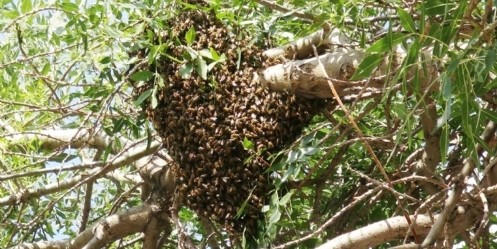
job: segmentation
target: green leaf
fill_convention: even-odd
[[[21,7],[21,12],[24,13],[30,12],[32,9],[32,0],[22,0]]]
[[[408,12],[401,8],[397,8],[397,12],[399,16],[401,25],[406,31],[414,33],[416,32],[416,29],[414,21],[412,18],[412,17]]]
[[[450,99],[448,99],[446,105],[445,103],[445,107],[444,111],[440,117],[440,118],[437,119],[437,124],[435,128],[433,129],[439,129],[443,127],[447,122],[451,116],[452,112],[452,100]]]
[[[244,213],[244,212],[249,200],[250,200],[252,194],[255,188],[255,186],[251,191],[246,200],[245,200],[237,211],[237,215],[236,213],[235,218],[240,218]]]
[[[448,3],[447,0],[430,0],[428,1],[424,1],[423,0],[422,5],[423,3],[426,11],[426,14],[430,16],[443,15],[449,11],[450,10],[450,6],[455,4]]]
[[[111,57],[109,56],[107,56],[103,58],[99,61],[101,64],[107,64],[111,62]]]
[[[295,162],[298,158],[299,157],[299,153],[297,151],[293,151],[293,150],[288,153],[287,163],[291,163]]]
[[[226,61],[226,59],[227,59],[225,54],[223,54],[216,60],[218,63],[222,63]]]
[[[113,124],[112,133],[114,134],[121,131],[122,128],[126,122],[126,119],[121,117],[116,119],[114,117],[112,120]]]
[[[78,157],[77,155],[69,154],[65,153],[61,153],[54,156],[50,157],[50,161],[59,162],[59,163],[66,162],[70,161]]]
[[[367,47],[366,52],[370,53],[374,52],[379,53],[383,53],[389,51],[396,45],[404,41],[409,36],[408,34],[400,33],[389,33],[384,37],[380,39],[373,44],[368,48]]]
[[[133,74],[130,78],[134,81],[147,81],[153,78],[153,73],[149,71],[141,71]]]
[[[319,151],[319,149],[315,147],[304,147],[306,148],[301,148],[300,150],[303,155],[307,155],[308,156],[313,155]]]
[[[153,91],[153,89],[149,89],[145,91],[134,101],[134,105],[138,107],[139,106],[148,98],[149,98]]]
[[[209,48],[211,55],[213,60],[218,61],[219,61],[220,57],[216,50],[212,48]]]
[[[497,112],[494,111],[489,109],[483,109],[482,107],[481,112],[481,113],[485,118],[490,120],[496,123],[497,123]]]
[[[442,88],[442,95],[447,101],[450,97],[451,99],[452,89],[452,82],[450,78],[445,74],[444,73],[441,77],[441,81],[443,85]]]
[[[269,219],[269,222],[270,224],[274,224],[278,222],[280,220],[281,216],[281,213],[276,207],[273,212],[272,211]]]
[[[202,50],[198,52],[201,56],[209,59],[214,60],[214,59],[211,52],[209,50],[205,49]]]
[[[377,67],[383,59],[384,56],[381,54],[374,53],[369,55],[358,65],[358,66],[354,74],[351,78],[351,80],[358,80],[364,78],[369,77],[372,73]]]
[[[158,54],[162,52],[166,47],[167,49],[167,44],[160,44],[162,45],[152,46],[149,54],[148,55],[148,63],[149,65],[154,63],[156,59]]]
[[[461,62],[462,56],[459,56],[455,58],[451,60],[451,61],[447,67],[447,72],[450,73],[454,72],[457,68]]]
[[[52,226],[50,223],[51,222],[46,222],[44,225],[44,232],[49,233],[47,234],[51,235],[55,234]]]
[[[292,190],[285,194],[279,201],[279,205],[281,206],[285,206],[287,203],[291,198],[291,197],[295,191],[295,189],[292,189]]]
[[[288,168],[285,172],[282,178],[281,177],[281,182],[286,182],[286,181],[289,177],[294,175],[297,169],[296,168],[295,164],[290,164]]]
[[[159,77],[155,77],[155,84],[160,88],[161,88],[165,87],[164,80],[165,79],[161,76],[157,76]]]
[[[245,150],[250,150],[254,148],[254,145],[252,141],[251,141],[245,137],[243,141],[243,146]]]
[[[188,57],[188,55],[191,57],[186,59],[189,60],[193,60],[197,58],[198,56],[198,52],[193,49],[192,48],[187,46],[186,48],[185,46],[185,48],[188,53],[186,56],[187,57]]]
[[[419,40],[416,39],[410,46],[408,52],[408,53],[405,59],[405,65],[407,65],[409,66],[415,63],[419,60],[419,52],[421,49]]]
[[[468,97],[467,93],[463,93],[462,96],[461,100],[462,104],[461,109],[462,124],[463,130],[468,137],[472,137],[473,135],[473,130],[471,124],[473,120],[471,117],[471,112],[470,101],[471,101]]]
[[[485,71],[487,72],[491,70],[495,65],[497,58],[497,52],[495,47],[492,49],[490,49],[485,57]]]
[[[65,11],[68,12],[77,12],[79,11],[79,7],[75,4],[70,2],[64,2],[66,3],[62,3],[60,7]]]
[[[195,40],[196,36],[196,32],[194,27],[192,26],[187,32],[185,35],[185,40],[188,46],[190,46]]]
[[[193,64],[189,62],[184,64],[179,68],[180,76],[185,79],[189,77],[193,71]]]
[[[271,196],[270,202],[271,206],[277,206],[279,202],[279,198],[277,190],[276,192],[275,190]]]
[[[41,72],[42,75],[46,76],[50,71],[51,67],[51,63],[46,63],[43,68]]]
[[[151,105],[152,109],[155,109],[156,108],[158,104],[157,93],[158,89],[158,85],[154,85],[153,91],[151,95]]]
[[[246,235],[244,231],[242,238],[242,240],[241,247],[243,248],[247,248],[247,240],[245,235]]]
[[[10,11],[2,11],[1,14],[8,18],[13,19],[17,18],[17,16],[18,18],[20,14],[17,10],[14,10]]]
[[[195,61],[195,68],[196,72],[200,75],[202,79],[206,80],[207,78],[208,67],[205,61],[206,60],[200,59],[202,58],[197,58]]]

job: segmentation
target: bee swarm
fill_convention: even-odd
[[[164,80],[164,86],[157,91],[158,105],[152,109],[149,99],[144,102],[145,111],[161,138],[165,147],[176,162],[172,167],[176,175],[176,191],[182,203],[202,216],[209,218],[224,226],[230,232],[242,232],[245,226],[249,232],[253,232],[270,185],[268,177],[264,172],[270,166],[265,159],[271,153],[276,152],[294,141],[318,110],[322,102],[314,100],[301,99],[286,93],[270,92],[266,89],[250,83],[254,71],[276,63],[263,58],[261,49],[232,33],[218,20],[211,14],[195,10],[182,14],[169,22],[170,30],[158,37],[164,41],[176,41],[164,51],[174,58],[184,58],[186,44],[185,35],[193,26],[196,34],[195,41],[189,46],[196,51],[213,48],[219,55],[223,54],[227,57],[225,62],[218,64],[209,71],[207,80],[202,79],[194,70],[188,78],[181,78],[180,73],[181,64],[163,56],[150,66],[149,71],[158,71]],[[153,87],[153,81],[135,89],[138,95]],[[245,138],[253,143],[254,149],[246,150],[242,144]],[[235,218],[237,212],[247,199],[243,217]]]

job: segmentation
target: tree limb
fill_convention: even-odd
[[[61,190],[68,189],[82,183],[87,180],[103,175],[115,169],[134,162],[145,156],[155,153],[160,146],[160,143],[153,141],[148,148],[147,145],[138,146],[137,148],[130,148],[119,155],[109,160],[104,167],[99,167],[91,170],[86,174],[81,174],[65,180],[46,185],[44,187],[37,189],[28,189],[12,195],[0,198],[0,206],[16,204],[16,203],[28,201],[30,199],[57,192]]]
[[[445,206],[433,226],[429,233],[423,242],[421,247],[426,247],[433,243],[438,237],[442,232],[446,223],[450,216],[453,212],[460,198],[460,196],[464,188],[464,184],[471,173],[475,167],[475,163],[472,157],[467,157],[462,170],[460,174],[456,176],[453,181],[452,185],[447,194],[447,198],[445,202]],[[480,137],[484,141],[488,141],[490,137],[492,137],[495,132],[497,128],[496,124],[490,120],[485,129]],[[479,143],[476,147],[477,154],[479,153],[484,149]]]
[[[69,240],[45,242],[45,241],[30,243],[24,243],[10,248],[13,249],[77,249],[81,248],[90,249],[99,249],[112,242],[118,239],[123,238],[132,234],[144,231],[150,220],[159,212],[159,208],[156,206],[143,205],[118,214],[109,216],[90,227],[81,233],[76,238]]]
[[[26,132],[6,134],[4,137],[9,140],[12,145],[27,143],[33,141],[40,141],[43,149],[57,149],[61,147],[70,145],[73,148],[91,147],[104,150],[109,146],[111,141],[110,137],[100,133],[94,135],[91,129],[58,129],[56,130],[30,131]]]
[[[331,80],[336,88],[338,95],[342,96],[345,90],[356,89],[348,94],[358,93],[367,81],[352,82],[347,80],[351,75],[349,70],[354,70],[367,53],[360,51],[350,51],[348,52],[336,52],[323,54],[316,58],[294,61],[276,65],[267,68],[260,72],[254,73],[253,79],[253,83],[259,83],[263,86],[275,91],[287,91],[307,97],[320,98],[334,98],[327,81]],[[380,79],[374,78],[367,84],[370,87],[382,89],[384,82]],[[320,64],[324,65],[324,71],[319,66]]]
[[[349,248],[368,248],[376,246],[386,241],[398,238],[404,238],[404,236],[414,229],[418,236],[426,235],[429,231],[433,223],[432,218],[428,215],[420,215],[416,216],[410,216],[410,219],[413,223],[412,228],[404,216],[393,217],[382,221],[377,222],[353,231],[339,236],[316,248],[319,249],[327,249],[338,248],[342,249]]]

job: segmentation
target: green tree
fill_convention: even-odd
[[[494,1],[328,1],[324,0],[254,1],[245,0],[229,1],[73,1],[3,0],[0,15],[0,248],[223,248],[227,247],[288,248],[418,248],[496,248],[497,171],[496,160],[497,85],[496,8]],[[297,139],[281,150],[271,151],[272,142],[289,135],[232,138],[233,146],[243,146],[239,166],[266,162],[265,171],[249,173],[263,176],[259,182],[265,186],[255,232],[235,232],[217,218],[209,216],[179,195],[184,180],[171,169],[185,170],[177,162],[197,159],[162,137],[167,126],[158,117],[164,100],[176,96],[174,90],[166,92],[170,77],[180,80],[197,80],[203,84],[202,95],[215,94],[232,81],[216,78],[220,71],[229,67],[235,78],[241,68],[262,67],[250,73],[249,83],[264,86],[263,94],[297,95],[300,102],[319,99],[315,115]],[[255,186],[241,195],[248,199],[235,204],[236,222],[250,211],[257,180],[246,185],[233,182],[229,177],[221,186],[243,192],[242,186]],[[217,37],[215,32],[202,37],[193,12],[211,17],[225,31]],[[210,39],[227,41],[232,53],[222,53]],[[294,109],[281,103],[274,106],[274,112]],[[263,57],[247,54],[251,48],[262,50]],[[299,127],[300,122],[289,122],[286,127]],[[200,106],[192,106],[192,111],[201,112]]]

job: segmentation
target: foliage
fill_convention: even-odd
[[[352,40],[355,48],[365,49],[367,56],[358,67],[352,80],[370,79],[386,61],[388,74],[382,96],[347,102],[347,110],[335,106],[314,119],[298,141],[285,150],[272,156],[267,173],[271,175],[274,188],[268,195],[258,241],[258,247],[284,247],[297,240],[300,248],[312,248],[349,231],[398,215],[442,212],[446,194],[468,160],[475,164],[465,182],[465,193],[479,200],[476,204],[465,199],[459,204],[482,205],[474,189],[492,187],[478,184],[495,156],[495,136],[482,136],[490,122],[497,122],[496,78],[495,7],[492,3],[443,0],[431,1],[349,1],[301,0],[275,1],[291,11],[280,12],[249,0],[222,1],[211,0],[207,8],[233,30],[241,29],[249,31],[255,44],[277,46],[314,32],[327,22],[340,29]],[[149,63],[167,54],[163,52],[168,44],[155,45],[153,28],[164,28],[165,21],[189,8],[201,8],[181,1],[127,1],[3,0],[0,11],[0,169],[0,248],[6,248],[26,242],[73,238],[98,219],[144,204],[142,181],[135,164],[131,163],[90,180],[84,178],[95,166],[92,162],[108,163],[140,142],[150,144],[156,135],[139,107],[142,102],[155,99],[154,90],[133,97],[131,81],[148,81],[156,72],[131,70],[139,63]],[[103,135],[109,138],[104,147],[90,146],[73,147],[66,144],[50,147],[36,139],[19,141],[12,135],[60,129],[89,129],[94,136]],[[193,51],[188,58],[173,58],[185,63],[184,76],[196,72],[206,77],[209,67],[222,65],[225,58],[214,51]],[[206,245],[211,235],[196,214],[186,209],[180,209],[180,220],[186,224],[186,234],[198,245]],[[473,241],[458,237],[445,242],[468,247],[494,245],[497,239],[493,233],[497,218],[490,212],[482,224],[488,223]],[[33,190],[43,189],[76,177],[84,177],[77,184],[10,202],[9,198]],[[111,247],[140,248],[140,235],[136,234],[116,241]],[[431,176],[417,171],[424,152],[433,157],[434,169]],[[176,229],[164,239],[164,248],[175,248],[181,230]],[[154,52],[141,62],[132,55],[145,48]],[[295,16],[296,11],[311,14],[316,18],[312,22]],[[90,196],[91,213],[84,219],[85,196]],[[227,245],[233,242],[221,231],[216,238]],[[381,248],[403,244],[403,238],[383,244]],[[434,183],[442,194],[432,193],[425,186]],[[406,56],[395,61],[398,46]],[[185,40],[196,39],[193,29]],[[254,145],[247,139],[244,144],[248,150]],[[359,129],[350,122],[349,113]],[[426,75],[437,75],[428,81]]]

